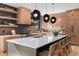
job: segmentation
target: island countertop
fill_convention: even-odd
[[[45,45],[49,43],[54,42],[63,38],[67,36],[68,35],[59,35],[55,37],[53,36],[44,36],[36,38],[32,37],[20,38],[11,40],[7,40],[7,42],[20,45],[25,46],[36,49]]]

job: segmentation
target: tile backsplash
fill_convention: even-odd
[[[30,32],[29,30],[33,31],[31,32],[35,31],[35,26],[27,26],[17,25],[20,26],[16,28],[14,27],[0,27],[0,35],[5,35],[12,34],[11,31],[11,30],[15,30],[16,32],[16,34],[26,34]]]

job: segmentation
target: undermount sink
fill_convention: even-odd
[[[35,36],[32,38],[38,38],[43,36]]]

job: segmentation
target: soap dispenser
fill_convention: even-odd
[[[11,30],[12,35],[15,35],[16,34],[15,30]]]

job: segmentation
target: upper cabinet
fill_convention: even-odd
[[[17,14],[17,8],[4,4],[0,3],[0,21],[1,19],[12,20],[17,20],[17,16],[16,18]]]
[[[79,9],[71,9],[73,10],[69,10],[66,12],[66,16],[71,19],[74,18],[78,18],[79,14]]]
[[[0,3],[0,27],[19,27],[16,25],[17,15],[17,8],[15,7],[4,4]]]
[[[24,24],[31,25],[31,10],[24,7],[19,7],[18,10],[18,14],[17,18],[18,16],[17,24]]]

